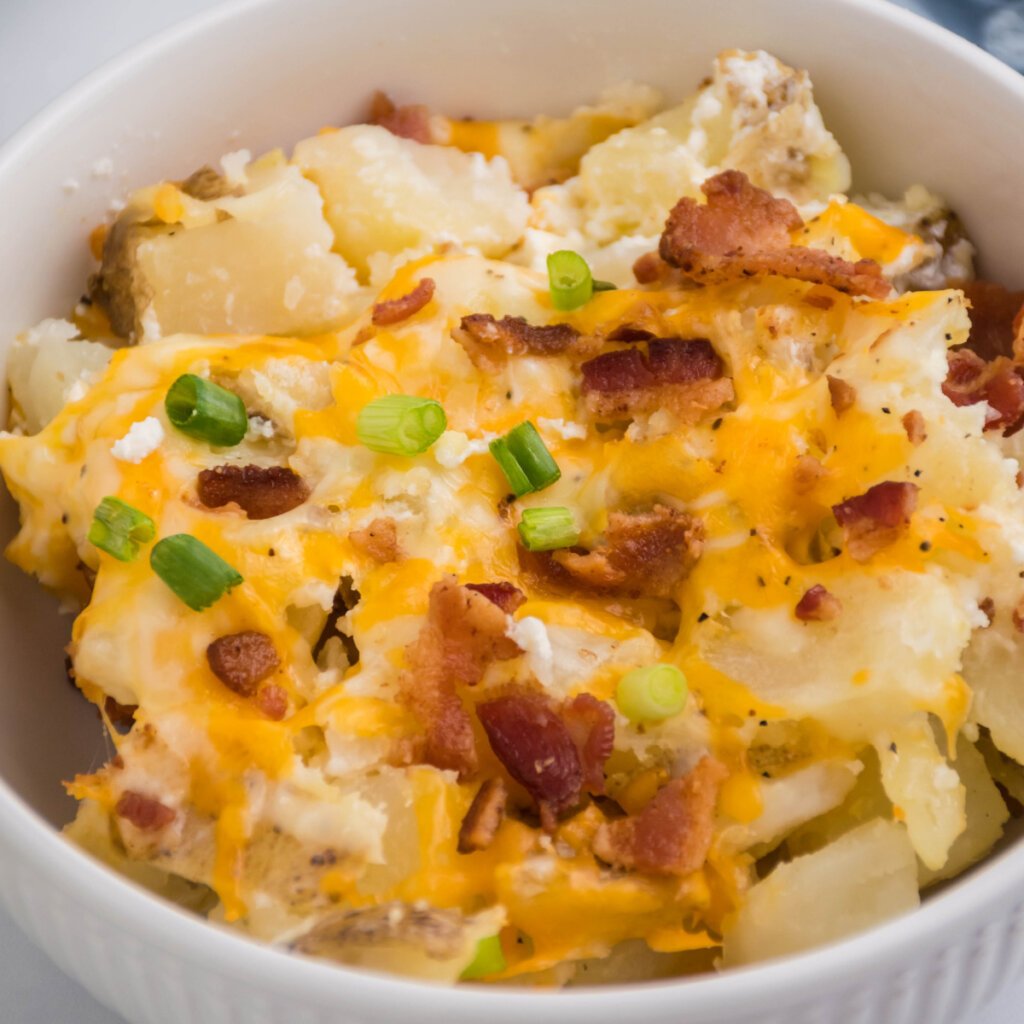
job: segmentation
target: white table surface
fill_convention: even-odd
[[[0,141],[4,140],[33,114],[107,59],[175,22],[214,5],[215,0],[176,0],[172,5],[151,0],[0,0]],[[121,1024],[120,1019],[90,998],[76,983],[63,976],[40,951],[27,942],[4,911],[0,908],[0,1019],[5,1024]],[[1020,1024],[1024,1017],[1024,983],[1006,994],[982,1014],[962,1024]],[[905,6],[913,6],[913,0],[904,0]]]

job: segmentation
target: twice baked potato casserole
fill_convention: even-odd
[[[80,806],[68,836],[141,884],[215,920],[296,951],[426,979],[552,986],[671,977],[763,960],[831,941],[916,907],[923,891],[959,874],[997,845],[1024,796],[1024,695],[1018,681],[1024,619],[1024,524],[1018,432],[1024,422],[1024,295],[974,277],[974,246],[946,201],[917,184],[900,197],[851,196],[851,167],[815,104],[809,77],[763,52],[724,51],[692,97],[673,107],[647,87],[627,83],[567,117],[495,122],[458,120],[376,95],[365,124],[326,128],[286,153],[232,153],[188,176],[141,189],[90,237],[97,269],[73,312],[25,331],[9,352],[10,424],[0,438],[0,468],[22,516],[7,555],[74,612],[68,675],[99,712],[111,745],[105,765],[66,783]]]

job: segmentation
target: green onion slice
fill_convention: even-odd
[[[243,582],[243,576],[198,539],[188,534],[178,534],[160,540],[152,549],[150,560],[152,569],[176,595],[193,610],[200,611],[211,606],[226,593]]]
[[[169,420],[178,429],[184,433],[218,447],[233,447],[242,440],[248,429],[248,417],[244,403],[238,395],[210,381],[192,374],[185,374],[176,379],[165,397],[165,409]]]
[[[473,980],[497,973],[505,969],[507,964],[499,936],[494,935],[479,940],[473,960],[464,970],[461,975],[461,980]]]
[[[570,250],[560,250],[548,255],[547,262],[551,298],[555,308],[565,311],[573,310],[583,305],[593,296],[593,281],[589,267],[584,258],[577,253]]]
[[[518,497],[529,492],[542,490],[557,481],[561,475],[560,469],[536,429],[529,420],[514,428],[504,437],[491,442],[490,451],[501,467],[514,493]]]
[[[531,551],[544,551],[574,546],[579,540],[579,532],[572,512],[566,507],[541,507],[527,509],[523,511],[518,530],[524,546]]]
[[[89,542],[121,561],[130,562],[138,555],[141,544],[149,542],[155,535],[155,525],[152,519],[132,506],[113,496],[106,496],[94,511],[94,517],[88,535]]]
[[[592,280],[592,288],[593,292],[617,290],[617,287],[614,283],[597,279]]]
[[[660,664],[630,671],[621,678],[616,691],[616,702],[621,712],[633,722],[649,722],[660,721],[679,713],[685,706],[688,695],[688,688],[685,676],[675,665]]]
[[[504,474],[514,495],[518,497],[531,492],[535,489],[524,469],[512,453],[509,446],[507,438],[499,438],[490,442],[489,449],[492,455],[498,463]]]
[[[410,456],[424,452],[439,438],[446,428],[447,420],[443,407],[434,399],[405,395],[390,395],[372,401],[362,408],[357,418],[357,434],[360,441],[371,450],[387,454]]]

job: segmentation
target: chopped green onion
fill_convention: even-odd
[[[464,970],[460,976],[460,980],[474,980],[503,971],[507,965],[499,935],[494,935],[479,940],[473,960]]]
[[[560,479],[561,472],[536,429],[529,420],[514,428],[504,437],[491,442],[489,446],[491,453],[500,465],[514,493],[518,497],[530,492],[542,490]]]
[[[518,497],[531,492],[535,489],[525,471],[510,450],[507,438],[499,438],[490,442],[489,449],[492,455],[498,463],[504,474],[514,495]]]
[[[88,537],[90,543],[125,563],[132,560],[138,555],[141,544],[152,540],[155,535],[155,525],[152,519],[132,506],[113,496],[106,496],[95,510]]]
[[[583,305],[593,296],[593,281],[589,267],[584,258],[577,253],[570,250],[561,250],[548,255],[547,260],[550,292],[553,304],[557,309],[566,311],[575,309]]]
[[[243,577],[234,568],[198,539],[188,534],[178,534],[160,540],[151,551],[150,563],[154,571],[183,602],[195,611],[200,611],[210,606],[226,593],[243,582]]]
[[[443,407],[434,399],[405,395],[390,395],[372,401],[362,408],[357,417],[357,434],[360,441],[371,450],[387,454],[410,456],[424,452],[439,438],[446,428],[447,420]]]
[[[566,507],[541,507],[527,509],[523,511],[518,530],[524,546],[531,551],[544,551],[574,546],[580,537],[572,512]]]
[[[685,676],[675,665],[660,664],[630,671],[621,678],[616,691],[616,702],[621,712],[633,722],[650,722],[663,720],[682,711],[687,701],[688,689]]]
[[[169,420],[178,429],[184,433],[218,447],[231,447],[237,445],[246,434],[249,424],[245,405],[238,395],[210,381],[192,374],[185,374],[176,379],[165,397],[165,409]]]
[[[614,283],[597,279],[592,280],[592,288],[593,292],[617,290],[617,287]]]

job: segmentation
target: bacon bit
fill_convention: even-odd
[[[256,702],[259,709],[270,719],[278,721],[284,718],[288,708],[288,699],[286,691],[281,687],[274,684],[268,684],[260,689],[257,695]]]
[[[688,775],[668,782],[638,814],[602,824],[595,837],[593,849],[596,855],[614,866],[659,875],[685,875],[699,869],[705,862],[712,838],[713,816],[719,788],[727,773],[723,764],[706,755]]]
[[[513,779],[524,787],[537,804],[543,828],[551,833],[557,824],[557,815],[578,803],[583,781],[583,773],[577,748],[565,723],[545,696],[527,691],[504,695],[477,705],[477,714],[495,754]]]
[[[598,419],[621,419],[666,408],[672,410],[683,422],[694,423],[734,398],[732,379],[723,376],[723,363],[707,339],[686,340],[672,338],[650,340],[647,357],[637,348],[604,353],[582,364],[582,392],[589,412]]]
[[[353,544],[377,562],[383,564],[396,561],[401,557],[402,553],[397,537],[397,524],[392,517],[376,517],[363,529],[350,532],[349,539]]]
[[[497,372],[507,361],[508,357],[527,355],[546,357],[591,350],[594,343],[592,339],[585,339],[576,328],[566,323],[546,325],[532,325],[523,317],[504,316],[500,321],[490,314],[472,314],[461,318],[459,327],[452,330],[452,336],[465,350],[475,366],[487,372]]]
[[[907,435],[908,439],[912,445],[917,446],[921,444],[927,437],[926,425],[923,415],[917,410],[911,410],[902,417],[902,423]]]
[[[141,831],[158,831],[173,822],[177,812],[157,800],[128,789],[120,797],[115,807],[115,813],[120,817],[125,819]]]
[[[408,669],[402,676],[402,698],[427,732],[423,752],[424,761],[440,768],[453,770],[466,777],[476,770],[477,757],[471,720],[456,691],[457,684],[472,686],[479,682],[488,664],[494,660],[507,660],[522,653],[517,644],[506,635],[508,618],[504,611],[482,594],[459,585],[453,576],[447,576],[432,586],[426,619],[417,638],[406,650]]]
[[[798,457],[794,471],[793,483],[795,492],[799,495],[809,494],[816,486],[821,479],[828,475],[828,471],[820,461],[813,456],[807,454]]]
[[[417,313],[429,303],[435,293],[435,281],[428,277],[420,280],[413,290],[399,298],[376,302],[372,309],[371,319],[374,326],[389,326],[407,319]]]
[[[250,630],[224,636],[212,642],[207,649],[207,657],[211,670],[227,687],[240,696],[249,697],[255,695],[258,684],[275,670],[280,665],[280,659],[270,638],[264,633]]]
[[[990,597],[986,597],[980,601],[978,606],[980,611],[986,616],[989,626],[994,621],[995,613],[995,601]]]
[[[795,617],[801,621],[830,621],[835,619],[840,615],[842,608],[841,602],[823,586],[819,584],[813,586],[806,591],[795,607]]]
[[[431,116],[429,108],[423,105],[408,105],[397,107],[385,93],[378,90],[373,95],[370,106],[369,123],[383,127],[396,136],[412,140],[424,144],[432,143]]]
[[[490,778],[483,783],[477,792],[460,826],[457,848],[459,853],[466,854],[485,850],[491,845],[497,833],[504,816],[508,796],[506,786],[500,778]]]
[[[308,499],[310,490],[300,476],[287,467],[277,466],[273,467],[225,465],[200,471],[196,487],[200,502],[208,508],[219,508],[233,502],[245,512],[248,519],[259,520],[275,517],[296,508]]]
[[[651,284],[661,282],[673,276],[679,276],[674,268],[664,261],[659,253],[651,251],[642,255],[633,263],[632,271],[638,283],[643,284]]]
[[[506,581],[476,584],[465,584],[465,588],[481,594],[507,614],[511,615],[526,602],[526,597],[520,589]]]
[[[857,395],[855,388],[843,379],[830,375],[826,375],[831,404],[837,416],[840,416],[855,404]]]
[[[835,301],[831,296],[811,293],[805,296],[803,301],[806,305],[823,310],[829,310],[834,306]]]
[[[1003,429],[1003,436],[1010,436],[1024,427],[1024,370],[1006,357],[998,357],[988,364],[970,349],[962,348],[948,353],[949,372],[942,386],[943,393],[958,407],[986,402],[990,408],[986,414],[985,430]]]
[[[1001,356],[1008,357],[1014,355],[1015,319],[1024,307],[1024,292],[1012,292],[999,284],[983,280],[962,283],[961,287],[971,306],[970,315],[971,327],[966,347],[986,361],[993,361]],[[1024,357],[1024,353],[1017,353],[1017,358]]]
[[[589,552],[564,550],[549,553],[547,563],[542,558],[538,563],[542,568],[547,564],[554,570],[546,573],[553,582],[600,592],[612,592],[630,596],[672,597],[678,586],[693,568],[702,553],[704,532],[702,520],[663,505],[656,505],[649,513],[611,513],[605,535],[605,545]]]
[[[687,196],[679,201],[670,214],[658,248],[662,259],[691,278],[705,282],[726,282],[764,274],[775,274],[829,286],[849,294],[883,298],[891,291],[876,262],[864,259],[854,264],[821,250],[791,245],[789,234],[804,224],[793,204],[751,184],[745,173],[730,169],[705,181],[701,187],[708,201],[704,205]]]
[[[904,532],[916,507],[919,489],[916,484],[887,481],[869,488],[864,494],[850,498],[831,507],[837,522],[843,530],[848,552],[857,562],[865,562],[878,551],[896,541]]]
[[[561,716],[577,749],[581,766],[583,788],[595,795],[602,795],[605,791],[604,765],[614,749],[615,724],[615,713],[609,705],[588,693],[582,693],[562,705]]]
[[[1011,616],[1011,620],[1017,632],[1024,633],[1024,599],[1013,609]]]
[[[104,702],[104,712],[113,727],[120,732],[128,732],[134,724],[134,715],[138,709],[138,705],[123,705],[110,696],[107,696]]]

